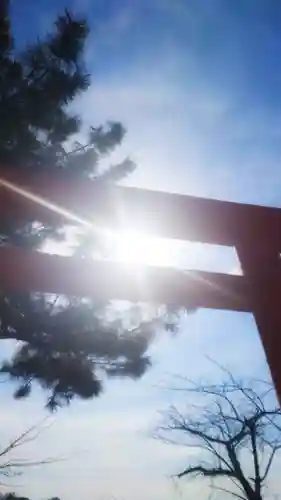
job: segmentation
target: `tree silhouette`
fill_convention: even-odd
[[[29,498],[21,495],[17,495],[16,493],[10,492],[8,493],[0,494],[0,499],[3,500],[29,500]]]
[[[177,474],[178,478],[191,478],[202,476],[210,480],[212,489],[228,493],[243,500],[261,500],[275,459],[281,448],[281,412],[274,395],[274,390],[271,384],[260,381],[249,381],[237,380],[229,372],[226,381],[217,385],[209,385],[190,383],[181,390],[193,398],[189,400],[188,406],[189,410],[185,412],[172,407],[167,413],[166,422],[159,428],[158,435],[161,439],[173,444],[181,444],[193,450],[189,463]]]
[[[19,495],[13,492],[8,492],[10,493],[1,494],[0,492],[0,500],[31,500],[27,497],[25,497],[21,495]],[[48,499],[51,500],[61,500],[57,497],[53,497],[55,498]]]
[[[4,485],[8,486],[9,481],[14,479],[17,477],[22,475],[26,469],[46,465],[54,464],[62,460],[62,458],[50,457],[42,457],[40,458],[34,457],[31,459],[18,452],[25,446],[33,442],[39,438],[41,434],[49,428],[52,422],[48,419],[43,419],[42,421],[29,427],[24,431],[12,438],[7,440],[5,445],[5,439],[1,439],[2,443],[0,449],[0,485]]]
[[[9,16],[9,1],[1,2],[0,17],[0,122],[5,125],[0,128],[0,163],[12,169],[28,169],[32,171],[62,171],[67,175],[87,178],[88,182],[116,182],[134,169],[135,165],[127,158],[117,165],[101,168],[104,161],[123,140],[125,133],[124,127],[119,122],[111,122],[104,126],[91,127],[87,135],[87,140],[82,140],[82,119],[70,110],[70,104],[90,85],[90,78],[85,67],[83,55],[89,29],[86,21],[66,11],[57,20],[52,32],[20,52],[15,52]],[[52,297],[39,294],[15,294],[7,296],[4,292],[0,298],[0,335],[2,339],[12,339],[18,342],[15,354],[2,365],[2,373],[20,383],[14,395],[21,399],[29,394],[35,380],[48,392],[48,408],[55,409],[58,405],[69,403],[74,397],[89,398],[101,394],[103,375],[139,377],[150,364],[146,353],[153,331],[151,323],[137,323],[113,319],[108,304],[94,304],[89,300],[72,297]],[[58,226],[44,224],[38,219],[25,224],[19,220],[14,221],[0,220],[0,241],[2,245],[8,244],[31,248],[39,248],[47,238],[64,239],[63,229]],[[82,258],[93,250],[87,234],[83,234],[82,242],[76,251]]]

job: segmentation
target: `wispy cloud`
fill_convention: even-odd
[[[280,9],[275,1],[235,2],[192,0],[75,1],[71,5],[88,14],[93,28],[91,42],[87,49],[87,60],[93,73],[93,86],[75,105],[87,123],[95,125],[110,119],[121,120],[129,131],[124,144],[111,161],[130,154],[140,166],[127,183],[150,188],[218,198],[261,203],[280,204],[280,81],[279,61],[281,46],[279,28]],[[117,381],[109,383],[103,397],[91,403],[77,404],[61,413],[50,437],[42,437],[41,446],[47,454],[63,448],[66,455],[77,452],[76,458],[50,469],[43,469],[26,476],[24,493],[37,498],[44,488],[44,496],[60,496],[71,500],[81,495],[106,499],[111,496],[126,498],[168,499],[178,494],[165,478],[185,457],[185,450],[162,446],[148,437],[148,432],[157,420],[157,410],[164,408],[179,397],[157,387],[172,373],[188,374],[189,378],[212,377],[215,370],[206,362],[205,355],[212,357],[239,374],[267,374],[264,355],[253,319],[250,315],[201,311],[183,318],[180,335],[173,339],[165,335],[152,347],[154,366],[141,382]],[[180,251],[183,265],[191,258],[192,264],[232,272],[238,268],[233,251],[223,253],[209,248],[196,247],[193,257],[187,244]],[[42,402],[37,395],[33,402],[11,403],[9,388],[1,387],[2,399],[10,407],[2,417],[15,430],[35,415],[41,415]],[[193,485],[188,494],[205,496],[207,490]],[[24,416],[19,416],[19,405]]]

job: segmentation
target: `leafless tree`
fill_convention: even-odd
[[[40,458],[35,457],[32,459],[26,458],[26,449],[24,455],[23,454],[21,448],[34,442],[41,434],[43,432],[49,428],[52,423],[51,419],[47,417],[38,423],[31,426],[20,434],[10,440],[5,444],[0,446],[0,485],[6,484],[6,481],[22,474],[26,468],[50,464],[63,459],[61,458],[50,457]]]
[[[189,402],[187,411],[172,407],[164,415],[163,425],[158,429],[157,436],[167,442],[174,444],[181,444],[193,449],[190,462],[177,474],[177,478],[202,476],[209,479],[212,491],[216,490],[233,495],[241,500],[262,500],[269,475],[278,453],[281,449],[281,414],[272,385],[266,382],[255,380],[246,381],[237,379],[224,369],[226,376],[224,383],[211,385],[186,382],[187,386],[176,389],[185,391]]]

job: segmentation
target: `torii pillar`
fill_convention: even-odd
[[[73,213],[72,224],[84,220],[90,223],[94,214],[103,225],[118,229],[125,216],[129,227],[162,237],[235,247],[243,269],[243,276],[233,276],[216,273],[192,272],[188,274],[162,268],[147,268],[145,278],[147,286],[141,289],[135,277],[122,265],[111,262],[83,262],[71,257],[50,256],[17,248],[0,247],[0,285],[5,292],[18,291],[26,292],[37,291],[67,294],[106,299],[119,299],[149,301],[185,306],[193,306],[249,312],[254,315],[279,399],[281,404],[281,280],[280,263],[281,241],[281,209],[234,203],[132,188],[95,185],[88,181],[81,181],[64,174],[31,174],[27,171],[19,173],[11,168],[1,168],[0,173],[0,217],[9,220],[17,218],[22,221],[62,222]],[[92,278],[89,278],[89,266],[93,266]]]

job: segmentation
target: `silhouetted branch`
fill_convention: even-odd
[[[9,444],[2,448],[0,452],[0,476],[11,478],[21,475],[26,468],[44,465],[49,465],[64,460],[63,458],[53,457],[39,458],[38,460],[19,457],[15,457],[11,454],[17,449],[31,443],[37,439],[41,433],[48,429],[52,424],[49,418],[45,418],[44,420],[32,426],[11,440]]]
[[[182,445],[196,450],[195,461],[177,475],[178,479],[186,476],[195,477],[200,476],[207,477],[214,482],[224,477],[233,483],[239,492],[218,488],[243,500],[261,500],[266,481],[274,460],[281,447],[281,411],[273,397],[272,387],[266,382],[252,380],[248,382],[236,379],[228,370],[222,369],[227,376],[225,380],[218,384],[198,384],[189,381],[185,387],[181,387],[180,391],[185,391],[187,396],[192,396],[192,404],[187,405],[188,411],[181,411],[173,406],[164,417],[164,422],[158,429],[157,436],[165,442]]]
[[[178,474],[179,479],[180,478],[184,476],[193,474],[194,475],[202,474],[202,475],[207,477],[226,476],[234,476],[234,472],[230,470],[221,468],[208,468],[201,466],[193,466],[195,467],[190,467]]]

